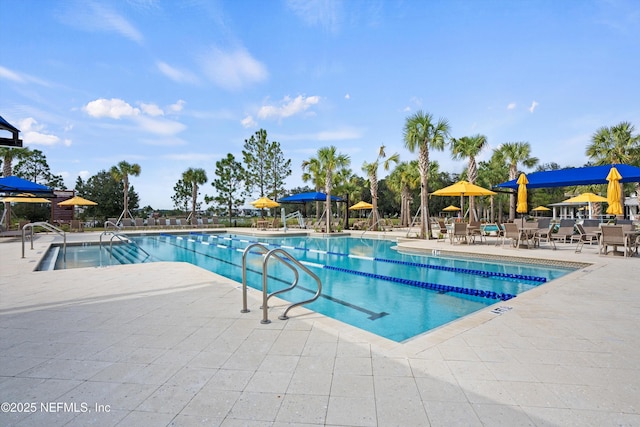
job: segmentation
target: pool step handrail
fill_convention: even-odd
[[[100,249],[100,257],[102,253],[102,239],[104,235],[111,234],[109,249],[110,256],[109,263],[111,266],[111,261],[113,257],[113,239],[116,238],[123,243],[131,244],[136,247],[136,249],[140,251],[146,255],[142,261],[144,263],[147,259],[151,258],[151,255],[137,244],[137,243],[128,236],[126,234],[108,230],[102,232],[99,239]],[[102,267],[102,262],[100,258],[100,264]]]
[[[33,227],[38,226],[61,235],[63,238],[63,261],[66,268],[66,232],[60,228],[57,227],[47,222],[35,222],[33,223],[29,223],[24,225],[22,229],[22,258],[25,258],[25,241],[27,228],[30,229],[31,250],[33,250],[33,242],[34,238]]]
[[[377,221],[362,232],[361,236],[362,238],[365,234],[367,232],[373,229],[376,225],[381,224],[383,223],[384,219],[385,218],[379,218],[378,221]],[[383,226],[382,232],[386,234],[386,230]]]
[[[296,287],[299,279],[299,270],[302,270],[313,278],[318,285],[318,289],[315,295],[309,299],[289,305],[279,317],[280,320],[288,320],[287,314],[292,308],[315,301],[320,295],[322,291],[322,284],[320,278],[294,257],[283,249],[279,248],[269,250],[261,243],[254,243],[247,246],[243,252],[242,263],[242,285],[243,307],[241,311],[243,313],[249,312],[247,305],[247,294],[246,259],[248,254],[254,249],[258,250],[264,257],[262,263],[262,284],[263,302],[262,306],[263,314],[262,324],[267,324],[271,322],[268,318],[268,299],[273,296],[292,290]],[[289,268],[293,271],[295,278],[291,285],[287,288],[276,291],[270,294],[267,293],[268,265],[268,260],[273,258]]]
[[[107,220],[104,224],[105,230],[108,230],[108,227],[111,226],[118,230],[120,230],[123,228],[119,225],[118,224],[120,223],[114,223],[113,221]]]

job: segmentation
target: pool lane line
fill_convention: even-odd
[[[390,314],[386,312],[375,312],[332,296],[331,295],[321,294],[320,297],[368,315],[368,320],[376,320]],[[218,261],[240,268],[242,266],[230,261],[215,257],[209,254],[200,252],[194,249],[189,248],[173,243],[170,240],[168,243],[174,246],[206,257]],[[271,279],[289,286],[289,282],[277,277],[270,275],[267,276]],[[316,292],[299,284],[296,288],[312,294]],[[262,270],[257,270],[247,267],[247,270],[259,275],[262,275]],[[224,245],[215,245],[219,247],[233,250],[234,248]],[[160,236],[169,237],[176,237],[165,233],[161,233]],[[256,255],[260,255],[260,252],[255,252]],[[148,237],[155,238],[154,236],[146,236]],[[323,267],[319,263],[318,266]]]
[[[504,279],[530,281],[530,282],[547,283],[547,277],[497,272],[492,272],[480,270],[436,265],[407,261],[373,257],[361,256],[343,253],[304,248],[281,245],[265,242],[259,242],[260,243],[267,246],[283,247],[289,249],[294,249],[306,251],[313,253],[341,256],[345,256],[349,258],[383,262],[401,265],[431,269],[450,272],[474,275],[484,277],[495,277]],[[243,241],[239,239],[228,238],[224,239]],[[192,233],[204,236],[210,236],[206,234]],[[259,241],[252,241],[254,243]]]
[[[308,261],[300,261],[310,266],[366,277],[422,288],[432,290],[441,293],[454,293],[464,295],[468,295],[482,298],[495,299],[506,301],[515,297],[515,295],[507,293],[501,293],[479,289],[460,287],[408,279],[371,273],[328,265],[306,262]],[[230,246],[226,248],[233,249]]]

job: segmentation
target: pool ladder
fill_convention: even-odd
[[[49,231],[54,232],[62,236],[63,240],[63,263],[66,269],[66,232],[63,230],[47,222],[35,222],[33,223],[29,223],[23,226],[22,231],[22,258],[25,258],[25,242],[27,235],[27,229],[30,233],[29,238],[31,241],[31,250],[33,250],[33,244],[34,236],[33,227],[41,227]]]
[[[253,243],[245,248],[242,259],[242,300],[243,304],[242,313],[246,313],[250,311],[247,307],[247,265],[246,260],[249,253],[254,249],[258,251],[263,255],[262,266],[262,288],[263,300],[262,305],[263,315],[262,324],[267,324],[271,322],[268,318],[268,299],[273,296],[292,290],[297,286],[299,278],[299,270],[302,270],[314,279],[317,283],[318,289],[314,296],[310,299],[292,304],[286,308],[282,315],[278,317],[281,320],[288,320],[287,314],[292,308],[315,301],[320,296],[322,289],[322,284],[320,278],[290,254],[284,250],[280,248],[269,250],[261,243]],[[268,263],[271,258],[275,259],[292,270],[295,277],[291,285],[287,288],[276,291],[270,294],[267,293]]]
[[[99,250],[100,258],[100,266],[102,266],[102,240],[104,235],[111,234],[109,245],[109,251],[110,255],[109,260],[109,265],[113,264],[112,263],[113,253],[113,241],[115,237],[122,243],[131,244],[135,246],[137,250],[138,250],[145,254],[146,256],[142,262],[147,261],[151,256],[148,252],[141,248],[136,242],[126,235],[126,234],[108,230],[101,233],[99,238],[100,252]]]

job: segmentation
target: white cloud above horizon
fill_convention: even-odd
[[[92,1],[79,1],[67,3],[67,9],[61,16],[61,20],[68,25],[81,30],[91,32],[100,32],[115,33],[139,44],[143,43],[144,37],[140,31],[123,16],[108,5]]]
[[[200,62],[206,76],[216,85],[224,89],[233,91],[242,89],[248,86],[265,81],[269,75],[266,66],[256,59],[244,48],[239,48],[234,51],[227,52],[215,47],[201,57]]]
[[[20,121],[18,124],[18,128],[22,130],[22,139],[26,145],[35,145],[52,146],[57,144],[62,140],[57,136],[52,134],[47,131],[44,125],[40,125],[34,118],[29,117]],[[63,141],[63,145],[71,145],[71,141],[67,139]]]
[[[535,110],[539,105],[539,103],[538,102],[534,100],[529,108],[529,110],[532,114]]]
[[[187,70],[181,69],[176,68],[162,61],[157,61],[156,65],[159,71],[164,75],[170,79],[178,83],[184,83],[195,84],[199,83],[198,77],[193,73]]]
[[[277,103],[279,105],[264,105],[259,109],[257,114],[259,119],[268,119],[272,118],[279,119],[290,117],[305,112],[312,106],[318,104],[320,100],[320,96],[314,96],[306,97],[302,95],[298,95],[296,98],[292,98],[287,95],[282,100]]]

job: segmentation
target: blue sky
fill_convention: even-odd
[[[61,174],[72,189],[78,176],[88,177],[123,160],[141,165],[142,174],[131,179],[144,207],[171,208],[172,188],[188,167],[203,167],[212,180],[216,162],[230,152],[240,161],[244,140],[263,127],[270,139],[279,141],[294,170],[287,187],[302,186],[300,164],[324,146],[332,145],[351,157],[353,171],[363,176],[361,165],[375,160],[380,144],[386,145],[388,154],[399,152],[402,161],[417,158],[404,149],[402,130],[407,117],[420,109],[450,121],[453,138],[483,133],[491,145],[479,158],[484,161],[503,142],[527,141],[532,145],[532,154],[545,163],[556,162],[563,166],[580,166],[587,161],[584,150],[598,127],[630,121],[640,129],[640,3],[634,0],[492,1],[259,0],[253,1],[172,0],[64,1],[4,0],[0,60],[0,115],[19,128],[26,146],[44,151],[53,173]],[[433,152],[431,158],[439,161],[443,171],[461,173],[466,162],[451,160],[449,152]],[[214,194],[208,182],[201,193]]]

